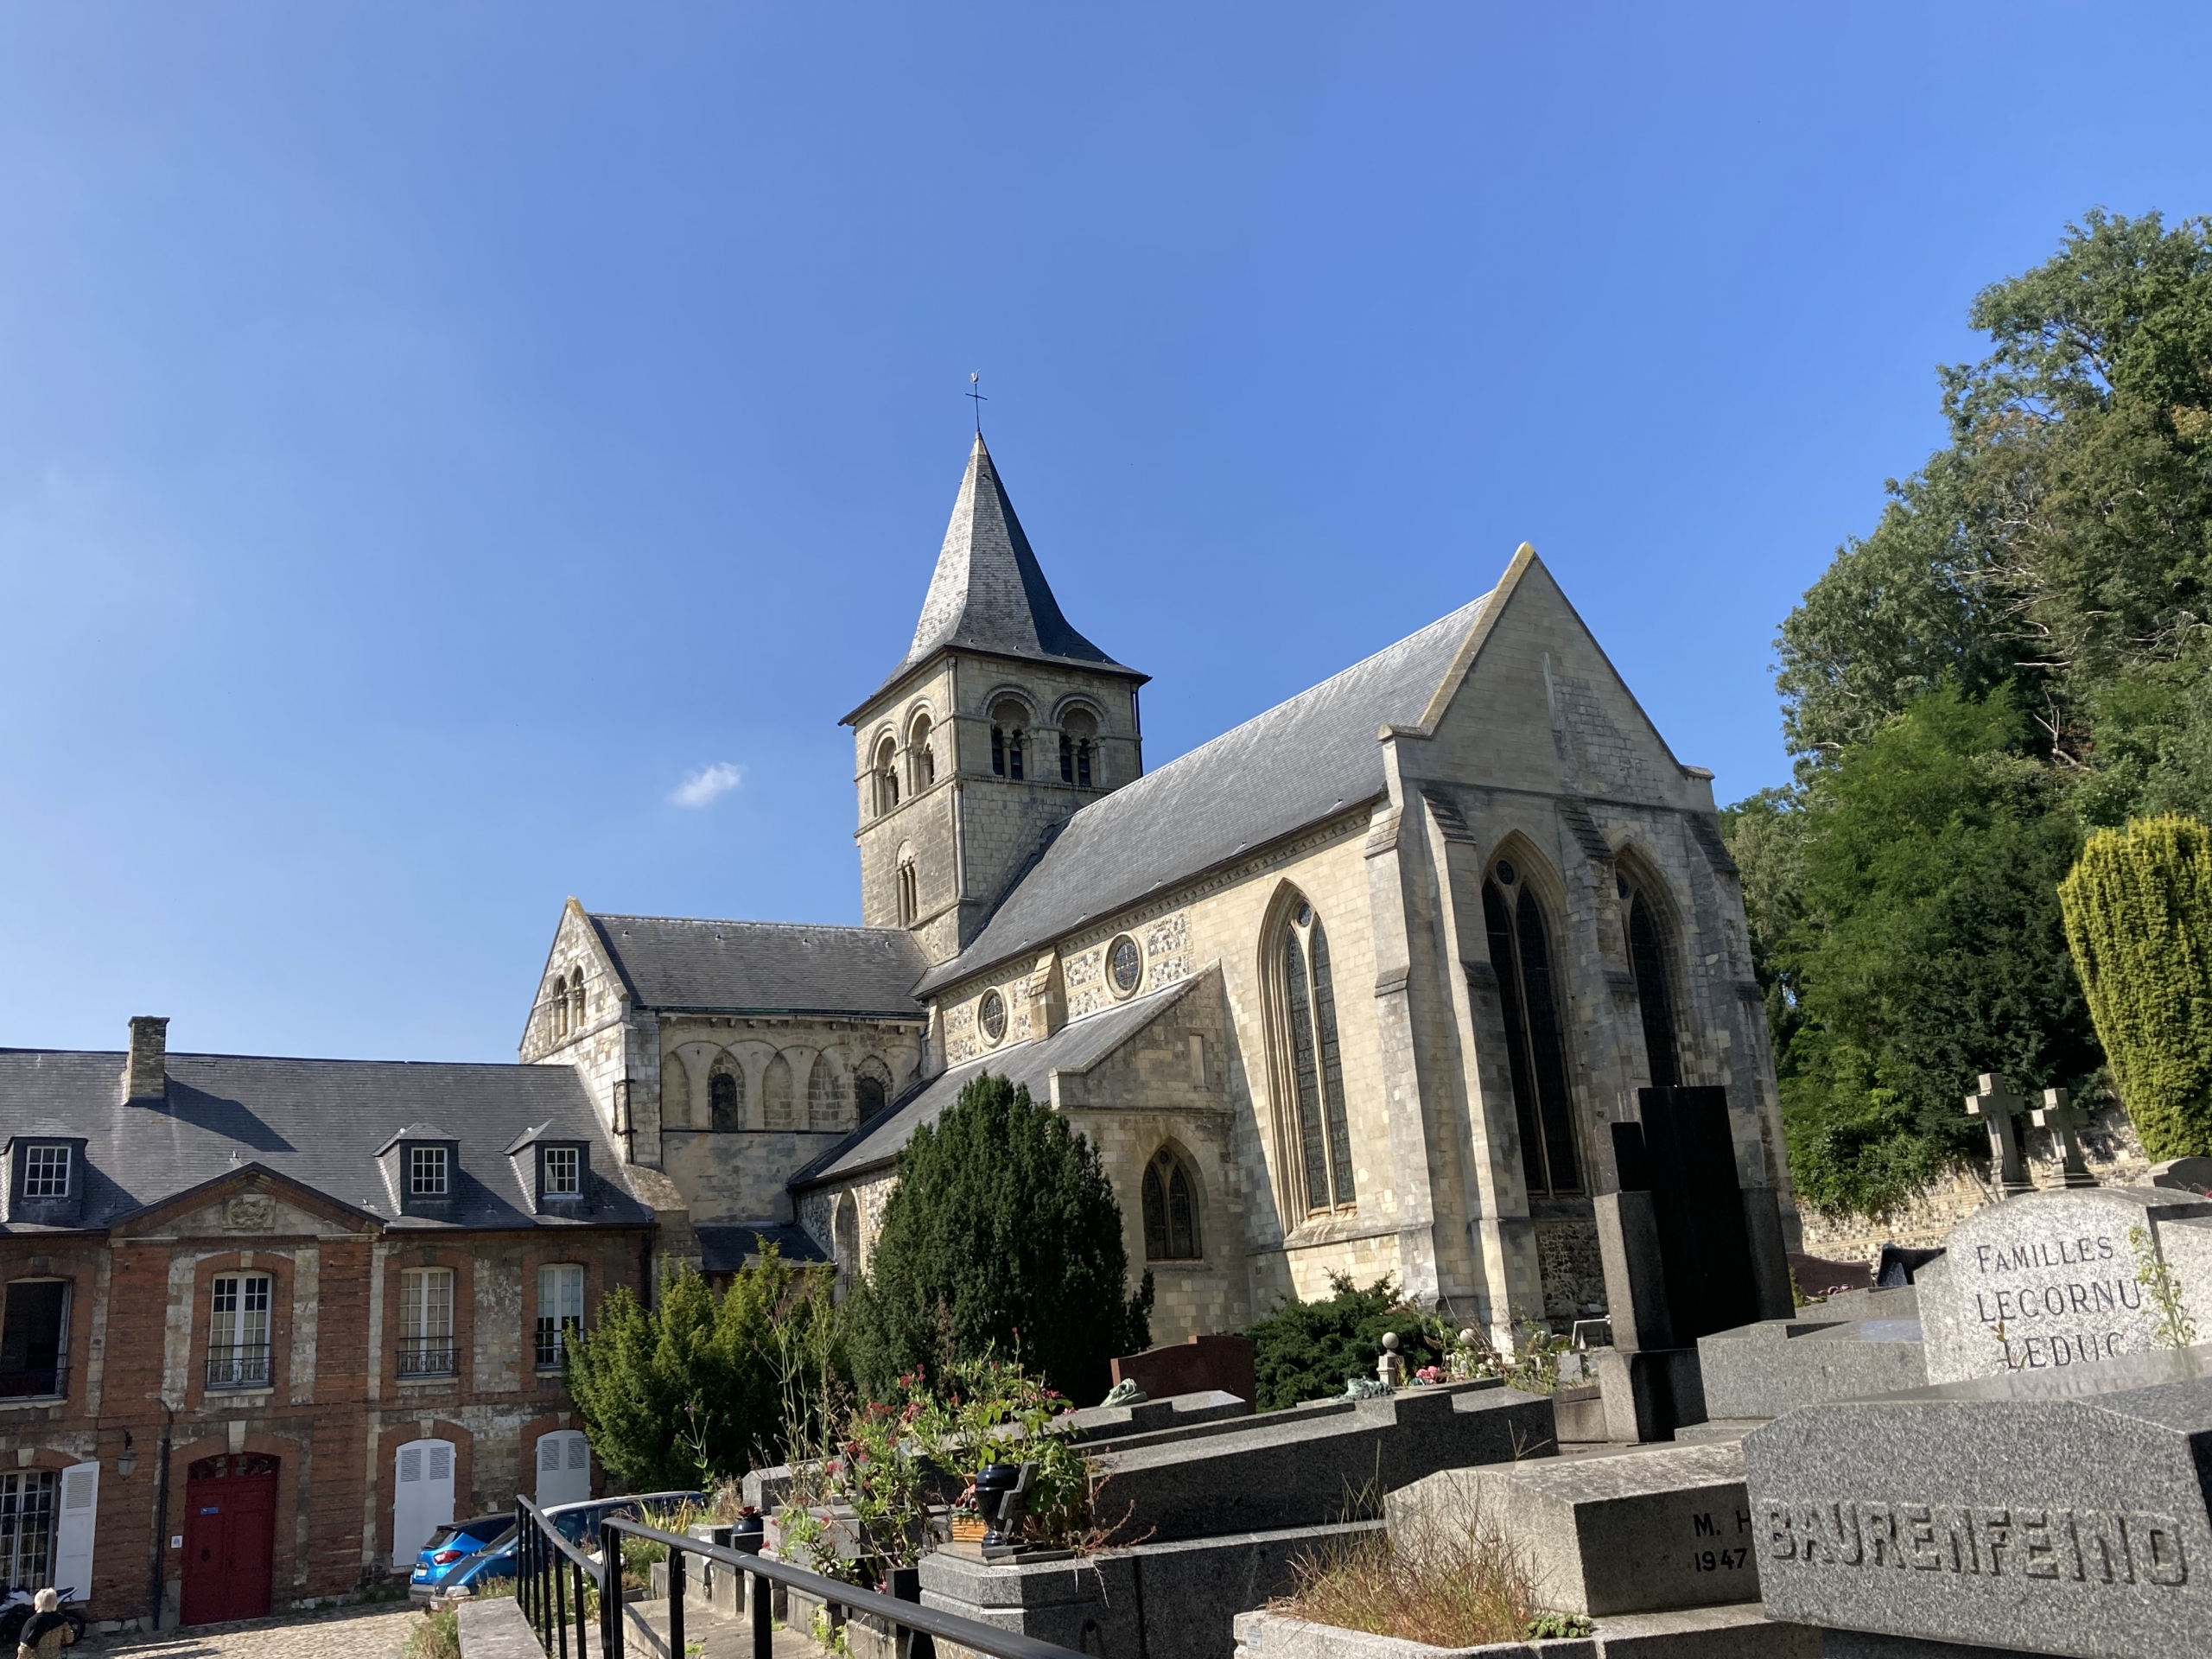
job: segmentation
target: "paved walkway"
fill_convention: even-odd
[[[422,1620],[424,1615],[413,1606],[386,1603],[229,1624],[196,1626],[152,1636],[137,1633],[92,1636],[70,1652],[103,1656],[130,1656],[132,1659],[397,1659],[409,1634]]]

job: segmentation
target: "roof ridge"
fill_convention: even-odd
[[[779,921],[654,915],[637,913],[586,912],[587,918],[602,922],[641,921],[681,924],[684,925],[817,931],[826,931],[896,938],[906,937],[906,929],[846,924]]]
[[[554,1074],[552,1069],[518,1061],[416,1059],[272,1054],[168,1049],[165,1057],[168,1060],[249,1060],[315,1065],[436,1067],[492,1069],[519,1072]],[[105,1058],[120,1061],[127,1059],[127,1051],[84,1050],[0,1045],[0,1056],[18,1055]]]

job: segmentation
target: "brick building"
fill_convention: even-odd
[[[97,1622],[144,1620],[159,1598],[165,1624],[239,1618],[349,1591],[406,1561],[439,1522],[510,1503],[518,1486],[551,1502],[588,1496],[599,1479],[559,1379],[559,1338],[617,1284],[640,1285],[648,1268],[654,1214],[633,1196],[581,1079],[573,1068],[336,1061],[166,1053],[166,1020],[135,1019],[127,1053],[0,1050],[0,1160],[6,1180],[0,1321],[0,1579],[73,1589]]]

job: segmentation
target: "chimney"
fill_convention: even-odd
[[[166,1098],[166,1030],[169,1018],[163,1016],[134,1016],[130,1020],[130,1038],[124,1078],[124,1096],[126,1103],[153,1102]]]

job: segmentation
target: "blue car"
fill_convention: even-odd
[[[425,1601],[454,1587],[453,1575],[472,1558],[510,1538],[515,1525],[515,1515],[511,1511],[456,1522],[438,1528],[420,1551],[410,1579],[410,1599]]]
[[[671,1491],[592,1500],[559,1506],[546,1512],[563,1538],[588,1549],[596,1547],[601,1520],[610,1515],[633,1516],[644,1510],[666,1510],[686,1503],[704,1508],[706,1495],[695,1491]],[[444,1569],[444,1576],[436,1582],[435,1593],[448,1594],[463,1590],[480,1592],[486,1584],[515,1577],[518,1537],[512,1530],[512,1516],[507,1516],[510,1530],[498,1541]],[[431,1591],[415,1587],[410,1593],[426,1599]]]

